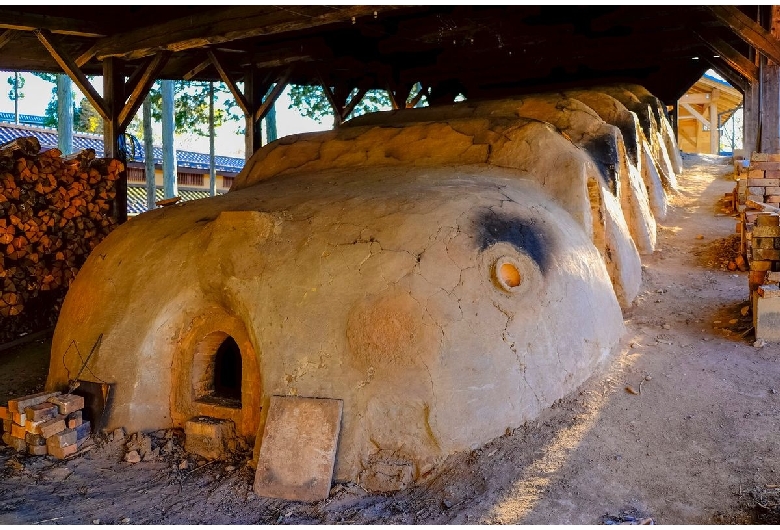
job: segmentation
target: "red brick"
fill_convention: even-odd
[[[21,426],[25,426],[26,422],[26,414],[22,412],[22,413],[13,412],[12,415],[13,422]]]
[[[2,440],[4,444],[9,445],[10,445],[11,434],[9,433],[4,432],[2,436]]]
[[[24,439],[27,433],[25,428],[13,422],[12,426],[11,435],[15,437]]]
[[[69,445],[77,444],[77,432],[73,429],[65,429],[65,430],[46,438],[46,444],[48,448],[56,447],[60,448]]]
[[[25,438],[28,445],[42,446],[46,446],[46,439],[42,436],[38,434],[34,434],[27,432]]]
[[[0,406],[0,420],[2,420],[11,419],[11,416],[8,410],[7,406]]]
[[[40,426],[51,420],[47,419],[48,420],[44,420],[35,422],[31,421],[27,421],[25,428],[28,433],[36,434],[40,434]]]
[[[47,446],[48,454],[58,459],[63,459],[67,457],[76,453],[78,449],[75,443],[74,444],[62,447],[51,447]]]
[[[68,414],[66,421],[68,428],[74,429],[79,426],[82,425],[83,421],[82,410]]]
[[[32,455],[41,456],[48,454],[48,450],[46,445],[38,446],[40,445],[35,445],[27,444],[27,452]]]
[[[9,446],[13,447],[17,452],[26,452],[27,446],[25,439],[11,436]]]
[[[81,445],[91,434],[91,425],[89,421],[85,421],[75,428],[77,435],[77,445]]]
[[[8,419],[3,421],[3,432],[6,433],[10,433],[12,428],[13,423],[12,420]]]
[[[28,421],[40,421],[55,418],[58,414],[58,407],[52,403],[43,403],[25,408],[25,412]]]
[[[48,421],[40,425],[40,434],[46,438],[63,431],[66,429],[65,416],[58,416],[58,417]]]
[[[41,392],[43,393],[34,394],[11,400],[8,401],[8,409],[12,412],[17,412],[24,411],[25,408],[31,406],[46,402],[50,398],[59,395],[61,392]]]
[[[66,394],[53,397],[49,399],[49,403],[53,403],[59,407],[59,413],[65,415],[69,414],[76,411],[84,408],[84,397],[73,394]]]

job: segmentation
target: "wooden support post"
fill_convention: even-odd
[[[143,124],[145,174],[147,199],[147,210],[152,210],[155,208],[156,196],[156,180],[155,161],[153,148],[152,116],[150,95],[147,93],[143,103]]]
[[[756,144],[759,122],[759,82],[750,83],[744,94],[743,127],[743,148],[747,156],[758,149],[757,142]]]
[[[103,62],[103,100],[107,114],[104,118],[104,156],[119,159],[126,165],[126,153],[120,147],[119,142],[124,133],[119,124],[119,113],[124,101],[124,78],[118,64],[118,59],[112,58],[106,58]],[[124,223],[127,219],[127,178],[126,169],[120,173],[120,177],[116,183],[116,196],[114,202],[114,209],[118,224]]]
[[[163,173],[163,178],[164,198],[170,198],[178,196],[177,173],[177,163],[174,142],[174,81],[170,80],[163,80],[161,83],[162,105],[162,133],[163,155],[162,165]]]
[[[73,94],[72,83],[69,77],[64,74],[57,74],[57,103],[58,121],[57,125],[58,133],[58,149],[65,155],[73,154]]]
[[[250,66],[245,69],[244,78],[244,96],[246,104],[245,117],[245,159],[249,160],[254,153],[262,146],[262,135],[259,121],[256,118],[255,112],[262,96],[259,92],[259,82],[256,69]]]
[[[780,153],[780,57],[775,59],[767,60],[766,64],[761,70],[761,152],[770,153]],[[771,27],[771,37],[775,42],[780,36],[780,6],[772,6]]]
[[[209,84],[209,184],[210,196],[216,196],[216,178],[215,155],[215,132],[214,97],[214,83],[212,80]]]
[[[717,104],[715,100],[714,90],[713,92],[713,99],[709,105],[710,151],[711,154],[719,154],[719,122]]]

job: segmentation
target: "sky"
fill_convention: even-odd
[[[325,120],[323,124],[302,116],[296,111],[290,109],[289,87],[281,95],[275,105],[277,116],[277,129],[279,137],[297,133],[321,130],[328,130],[332,128],[332,120]],[[22,90],[24,97],[19,100],[19,114],[44,115],[46,107],[51,99],[54,85],[29,73],[21,73],[25,80],[25,85]],[[217,129],[215,137],[215,150],[217,155],[244,158],[244,137],[236,132],[244,128],[244,120],[237,122],[230,122]],[[209,149],[209,138],[197,135],[176,135],[174,140],[177,149],[208,153]],[[9,96],[12,85],[6,80],[13,78],[14,72],[0,70],[0,112],[14,112],[14,103]],[[152,126],[155,130],[155,145],[161,144],[161,125],[157,123]],[[102,94],[102,78],[98,77],[93,81],[96,90]],[[76,88],[76,105],[84,97]]]

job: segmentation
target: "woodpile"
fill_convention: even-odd
[[[0,345],[23,334],[53,326],[65,293],[88,255],[116,225],[113,209],[116,182],[124,168],[121,160],[97,159],[91,149],[64,158],[56,148],[40,153],[40,145],[35,137],[21,138],[0,146]]]
[[[9,400],[7,406],[0,406],[0,418],[3,424],[2,441],[19,452],[40,456],[48,454],[60,460],[74,454],[87,439],[91,432],[91,422],[83,420],[84,398],[78,395],[55,392],[46,392]]]

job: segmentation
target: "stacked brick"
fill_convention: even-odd
[[[3,442],[20,452],[24,452],[34,455],[50,455],[61,460],[74,454],[89,437],[91,430],[90,422],[83,420],[84,397],[71,394],[63,394],[54,392],[34,394],[8,401],[7,407],[0,406],[0,417],[3,421]]]

